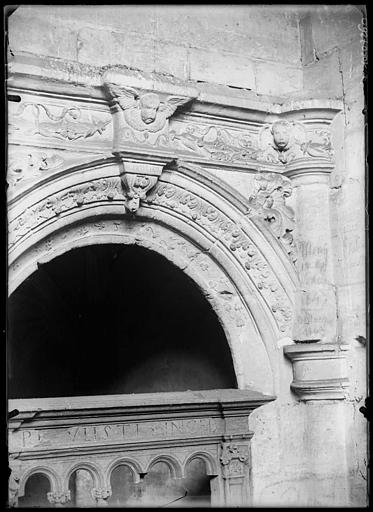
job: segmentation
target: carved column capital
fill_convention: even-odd
[[[291,360],[293,365],[293,381],[291,384],[291,388],[299,397],[301,401],[316,400],[342,400],[346,398],[348,383],[346,364],[345,357],[348,346],[344,345],[332,344],[305,343],[285,346],[284,351],[285,356]]]
[[[305,185],[309,185],[317,183],[329,185],[330,175],[334,169],[334,162],[319,158],[311,159],[303,159],[296,160],[286,165],[286,169],[283,174],[291,180],[294,187]]]
[[[232,440],[221,443],[221,450],[220,461],[222,465],[222,475],[224,480],[225,496],[226,506],[245,506],[249,501],[249,485],[246,478],[248,474],[250,458],[249,443],[241,440]]]
[[[107,502],[106,500],[110,497],[111,497],[112,493],[111,489],[97,488],[93,488],[92,491],[92,495],[93,497],[96,501],[98,505],[103,506],[107,506]]]
[[[48,492],[47,495],[48,501],[56,506],[61,506],[65,504],[69,501],[71,500],[71,495],[70,490],[65,490],[67,491],[57,492]]]
[[[246,473],[246,467],[249,462],[249,448],[247,444],[245,445],[238,444],[232,441],[230,442],[223,442],[221,445],[221,452],[220,461],[223,467],[223,478],[229,478],[244,477]]]

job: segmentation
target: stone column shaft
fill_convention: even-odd
[[[329,198],[329,176],[330,168],[317,168],[316,166],[310,169],[299,169],[286,173],[292,177],[293,185],[296,191],[296,227],[297,267],[299,279],[299,286],[296,293],[295,308],[295,319],[293,331],[293,339],[297,342],[315,342],[332,343],[336,341],[337,318],[336,299],[333,270],[330,221]]]

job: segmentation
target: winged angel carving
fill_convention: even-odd
[[[158,94],[150,92],[142,94],[135,89],[128,87],[120,87],[110,83],[106,82],[105,85],[111,97],[119,106],[122,109],[126,123],[133,129],[140,132],[149,132],[154,133],[163,129],[166,125],[168,119],[173,115],[177,108],[185,104],[190,101],[190,97],[185,97],[169,96],[165,101],[161,101]]]

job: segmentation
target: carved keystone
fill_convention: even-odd
[[[243,444],[232,441],[221,443],[221,452],[220,461],[223,467],[223,476],[225,483],[226,506],[245,506],[249,501],[247,481],[245,483],[245,477],[247,476],[250,457],[249,452],[249,447],[248,443]]]
[[[180,87],[170,84],[166,85],[153,80],[144,80],[140,89],[130,86],[133,79],[125,74],[108,71],[103,75],[103,88],[111,104],[114,123],[114,148],[124,147],[127,142],[138,145],[146,144],[154,145],[159,135],[168,136],[169,130],[169,119],[174,115],[178,108],[182,107],[197,97],[198,93],[195,89]]]
[[[308,344],[301,344],[289,345],[284,347],[284,354],[293,362],[293,381],[291,384],[291,388],[299,397],[301,401],[314,400],[341,400],[346,398],[346,389],[348,386],[348,379],[346,375],[345,358],[345,353],[348,349],[347,345],[328,344],[310,343]]]
[[[138,210],[141,204],[141,201],[146,201],[147,194],[156,184],[163,170],[164,164],[147,164],[131,162],[123,162],[123,168],[120,176],[126,197],[125,207],[130,213],[135,214]]]

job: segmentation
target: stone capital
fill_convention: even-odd
[[[283,174],[291,180],[293,187],[317,184],[329,184],[329,178],[334,168],[334,162],[330,161],[326,161],[323,159],[314,159],[312,160],[304,158],[293,161],[286,165],[286,169]]]
[[[65,490],[67,491],[59,492],[48,492],[47,495],[48,501],[52,504],[56,505],[57,506],[61,506],[65,504],[69,501],[71,500],[71,495],[70,490]]]
[[[291,389],[298,395],[300,400],[304,401],[313,400],[342,400],[346,398],[348,384],[347,371],[345,360],[345,356],[348,346],[336,344],[322,344],[312,342],[292,345],[288,345],[284,347],[284,355],[293,363],[293,380],[291,384]]]
[[[93,488],[92,490],[92,494],[93,498],[98,502],[96,503],[106,506],[107,504],[106,500],[111,497],[112,493],[111,489],[97,488]]]

